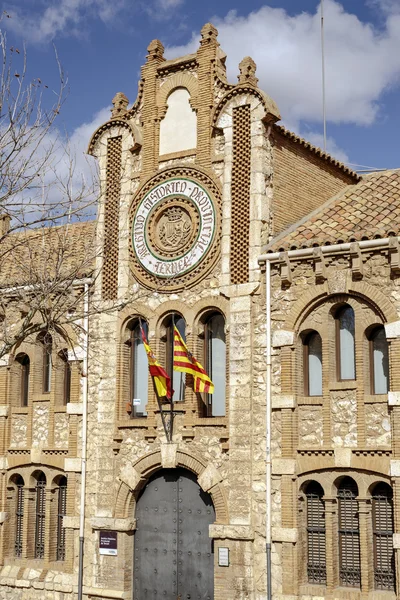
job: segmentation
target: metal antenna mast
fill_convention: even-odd
[[[323,120],[323,136],[324,152],[326,152],[326,109],[325,86],[325,61],[324,38],[324,0],[321,0],[320,4],[321,16],[321,43],[322,65],[322,98]]]

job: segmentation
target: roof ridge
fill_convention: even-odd
[[[274,128],[276,129],[285,136],[300,144],[320,157],[327,162],[333,164],[337,167],[342,170],[346,173],[356,178],[360,181],[363,177],[342,162],[335,158],[330,154],[326,152],[319,147],[314,145],[310,142],[291,131],[284,126],[280,124],[274,124]]]

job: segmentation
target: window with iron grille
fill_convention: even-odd
[[[35,558],[41,559],[44,558],[45,534],[45,522],[46,480],[44,473],[40,473],[37,479],[36,490],[36,516],[35,539]]]
[[[393,495],[391,487],[383,482],[378,484],[373,491],[372,509],[373,529],[374,555],[374,580],[376,589],[395,590],[395,572],[393,542]]]
[[[361,582],[360,559],[359,518],[357,497],[358,495],[358,489],[356,483],[350,477],[345,477],[340,484],[338,491],[339,543],[339,572],[340,584],[344,586],[355,587],[359,587]]]
[[[307,503],[307,568],[308,582],[318,584],[326,584],[326,543],[325,514],[323,496],[323,488],[316,482],[310,482],[305,491]]]
[[[14,549],[14,553],[16,557],[21,557],[23,548],[23,527],[24,505],[24,481],[22,477],[18,476],[15,482],[16,484],[16,502],[15,509],[16,507],[15,518],[15,532]]]
[[[67,481],[66,477],[62,477],[59,483],[58,494],[58,502],[57,525],[57,561],[61,561],[65,560],[65,530],[63,526],[63,518],[66,513],[67,485]]]

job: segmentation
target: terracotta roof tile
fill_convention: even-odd
[[[347,187],[316,210],[283,232],[269,243],[265,251],[285,251],[289,249],[302,248],[318,245],[333,244],[355,240],[377,238],[400,234],[400,170],[398,171],[385,171],[371,174],[362,179],[358,184]]]

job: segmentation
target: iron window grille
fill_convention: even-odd
[[[309,583],[318,584],[326,584],[326,542],[325,513],[323,497],[323,491],[320,485],[315,482],[311,482],[307,487],[306,491],[307,507],[307,574]]]
[[[358,491],[356,484],[351,478],[346,477],[342,482],[338,491],[339,529],[339,576],[341,585],[349,587],[360,587],[361,581],[360,554],[359,522],[358,503],[357,499]]]
[[[65,530],[63,526],[63,519],[66,514],[67,485],[67,480],[64,476],[60,482],[58,492],[58,501],[57,524],[57,549],[56,560],[61,561],[65,560]]]
[[[35,539],[35,558],[40,559],[44,559],[45,537],[45,514],[46,488],[45,490],[46,482],[44,474],[42,473],[37,480],[36,489],[36,516]]]
[[[395,569],[393,543],[393,532],[394,528],[393,517],[393,496],[391,488],[387,484],[381,483],[376,486],[373,492],[372,510],[373,526],[374,556],[374,580],[376,589],[391,590],[395,590]]]
[[[14,551],[14,555],[19,558],[22,556],[23,546],[23,528],[24,506],[24,482],[21,476],[19,476],[16,482],[16,502],[15,525],[15,532]]]

